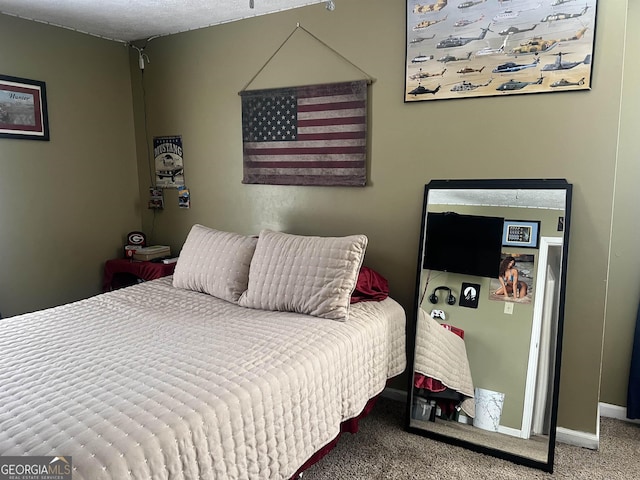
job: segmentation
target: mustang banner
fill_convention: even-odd
[[[242,98],[243,159],[243,183],[249,184],[311,185],[332,186],[364,186],[366,182],[367,80],[348,82],[239,92]]]
[[[155,167],[155,179],[156,187],[161,188],[177,188],[185,185],[182,140],[181,136],[171,136],[167,137],[153,137],[153,151]]]

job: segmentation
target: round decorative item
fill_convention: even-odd
[[[142,247],[146,246],[146,237],[144,233],[138,231],[134,231],[129,233],[127,237],[127,241],[128,245],[134,245]]]

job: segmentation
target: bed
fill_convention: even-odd
[[[0,456],[71,456],[74,480],[127,479],[289,479],[340,435],[341,424],[360,415],[369,401],[383,390],[388,379],[405,370],[405,312],[394,299],[348,304],[356,282],[367,238],[335,237],[329,240],[264,231],[256,238],[212,230],[196,224],[190,232],[173,275],[54,308],[1,320],[0,325]]]
[[[429,398],[437,397],[441,393],[446,399],[448,392],[457,394],[454,403],[459,404],[464,413],[471,418],[475,418],[474,387],[465,347],[464,340],[450,329],[445,328],[421,308],[419,308],[416,335],[413,386],[424,390]]]

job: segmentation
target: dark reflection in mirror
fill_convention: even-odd
[[[413,370],[409,386],[407,426],[410,431],[548,471],[553,471],[555,433],[571,191],[571,185],[564,180],[435,180],[425,186],[425,193],[416,286],[416,312],[412,358]]]

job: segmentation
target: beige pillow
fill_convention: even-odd
[[[235,303],[247,288],[249,268],[258,238],[234,233],[219,231],[200,225],[196,224],[192,228],[181,250],[173,278],[174,287],[187,289],[205,293]]]
[[[351,295],[356,285],[359,270],[363,260],[368,240],[365,235],[356,235],[344,237],[319,237],[294,235],[267,230],[263,230],[260,234],[250,268],[248,290],[239,298],[238,305],[259,309],[296,312],[334,320],[347,321]]]

